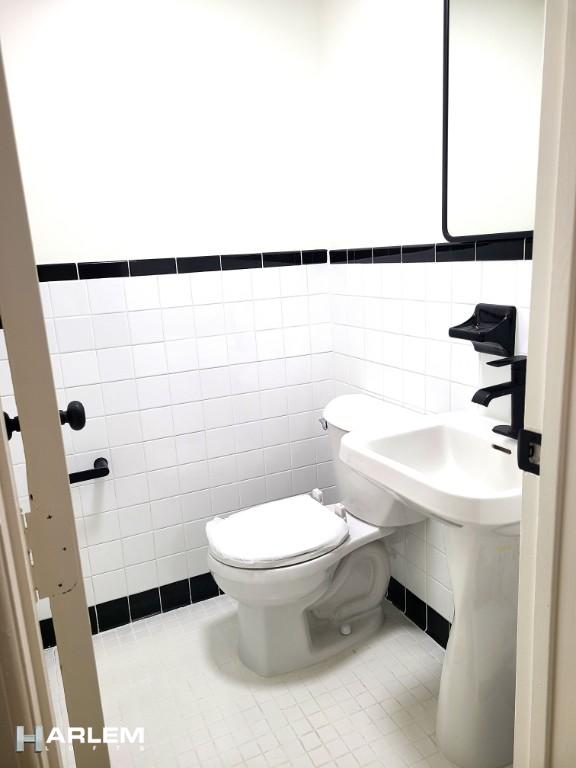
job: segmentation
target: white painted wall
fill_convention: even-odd
[[[4,0],[0,5],[0,30],[36,254],[38,263],[136,258],[337,246],[382,245],[440,239],[442,57],[441,48],[442,0],[194,0]]]

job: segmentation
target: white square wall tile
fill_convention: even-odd
[[[52,313],[55,318],[61,317],[86,315],[90,312],[86,282],[81,280],[75,281],[51,282],[49,288],[50,292]]]
[[[94,335],[95,348],[102,349],[111,347],[126,346],[130,344],[130,335],[128,323],[128,317],[126,313],[109,313],[111,314],[93,315],[92,320]]]
[[[174,437],[168,437],[144,443],[144,447],[147,469],[152,472],[152,471],[169,467],[175,467],[177,463],[176,448]]]
[[[206,429],[211,429],[221,427],[228,426],[234,423],[234,417],[233,400],[229,397],[224,398],[210,399],[205,400],[203,404],[204,408],[204,420]]]
[[[151,589],[157,588],[159,584],[157,568],[155,561],[148,561],[126,567],[126,576],[129,594],[131,595]]]
[[[226,331],[229,333],[238,333],[254,330],[254,309],[252,301],[245,301],[243,302],[232,302],[224,305]]]
[[[211,368],[228,365],[228,352],[227,337],[224,335],[201,338],[197,339],[198,361],[198,368]]]
[[[251,270],[233,270],[231,271],[223,271],[222,277],[223,300],[226,302],[243,301],[252,299],[252,285]]]
[[[166,354],[168,370],[171,373],[175,373],[192,371],[198,368],[198,359],[197,342],[193,339],[183,339],[185,340],[168,341],[166,344]]]
[[[92,581],[94,590],[94,597],[96,604],[106,602],[126,596],[128,593],[124,568],[117,570],[97,575],[92,577]]]
[[[187,372],[172,374],[169,377],[170,399],[171,404],[187,403],[202,399],[202,393],[200,375],[199,371],[191,371]]]
[[[130,507],[122,508],[118,512],[121,533],[122,537],[127,537],[150,532],[152,527],[152,518],[149,504],[141,504]]]
[[[98,383],[100,379],[97,360],[95,351],[86,351],[84,352],[74,352],[67,354],[61,355],[60,361],[64,386],[69,387]]]
[[[113,415],[106,418],[106,422],[110,446],[113,447],[134,443],[139,443],[142,439],[142,434],[140,416],[139,412],[131,412]]]
[[[168,372],[165,349],[163,343],[156,343],[152,344],[145,344],[134,346],[132,350],[134,362],[134,371],[136,377],[144,377],[161,375]]]
[[[157,562],[159,585],[161,586],[188,578],[188,572],[186,556],[183,552],[178,554],[159,558]]]
[[[178,464],[186,464],[206,459],[206,440],[204,432],[196,432],[194,433],[178,435],[176,438],[176,447]]]
[[[223,304],[211,304],[198,306],[194,308],[196,336],[200,337],[216,335],[220,335],[226,332],[226,326],[224,308]]]
[[[178,468],[174,466],[148,472],[148,483],[150,498],[153,501],[165,498],[179,494],[181,489],[179,481]]]
[[[165,375],[138,379],[136,383],[136,387],[138,402],[141,409],[145,409],[158,408],[164,406],[168,406],[172,401],[171,383],[169,376]]]
[[[155,549],[157,558],[160,558],[179,553],[185,551],[185,545],[184,528],[182,524],[161,529],[154,532]]]
[[[101,390],[103,401],[103,411],[108,415],[132,411],[138,404],[136,383],[132,380],[104,383]]]
[[[159,529],[165,527],[177,525],[182,522],[181,497],[172,497],[151,502],[152,520],[154,529]]]
[[[129,507],[138,505],[148,501],[149,495],[148,486],[145,473],[122,478],[115,479],[115,485],[117,502],[119,507]]]
[[[231,383],[229,369],[225,367],[208,369],[200,371],[200,379],[202,395],[205,398],[226,396],[231,394]]]
[[[178,274],[176,275],[162,275],[158,277],[158,281],[160,304],[163,308],[180,307],[190,307],[192,299],[189,279],[186,275]]]
[[[159,438],[168,437],[174,434],[174,428],[172,414],[172,407],[167,407],[140,411],[143,440],[154,440]]]
[[[160,310],[148,310],[146,311],[130,312],[128,316],[131,340],[133,344],[143,344],[164,341],[164,332],[162,320],[162,314]]]
[[[209,488],[209,480],[208,463],[203,461],[178,466],[178,472],[180,487],[182,493],[187,494]]]
[[[89,547],[89,557],[92,575],[118,570],[124,566],[124,561],[121,542],[118,540]]]
[[[194,315],[194,309],[191,307],[177,307],[163,310],[162,315],[162,319],[164,331],[164,337],[166,341],[192,338],[195,336]]]
[[[134,368],[132,354],[132,348],[128,346],[109,349],[102,349],[97,352],[98,362],[98,366],[100,374],[100,381],[105,382],[123,380],[133,378],[134,374]]]
[[[91,314],[123,312],[126,308],[126,303],[124,289],[124,280],[116,278],[105,278],[103,279],[94,279],[86,281],[88,294],[88,298]]]
[[[186,494],[181,497],[181,501],[182,515],[184,522],[208,517],[212,514],[212,510],[209,490],[205,489],[200,491]]]
[[[136,474],[140,474],[146,471],[146,464],[143,446],[140,444],[134,444],[111,449],[111,463],[115,478]]]
[[[120,538],[120,532],[118,514],[114,509],[113,511],[105,512],[88,516],[84,518],[84,525],[86,533],[86,538],[88,545],[93,545],[111,541]]]
[[[192,300],[194,305],[217,303],[222,302],[222,276],[220,271],[214,271],[212,272],[194,273],[190,275],[190,281],[192,296]]]
[[[187,523],[184,527],[186,548],[189,550],[207,546],[208,542],[206,532],[206,521],[202,520]]]
[[[204,420],[204,408],[202,402],[192,402],[173,406],[172,411],[173,415],[174,431],[177,435],[181,434],[198,432],[204,429],[205,425]]]
[[[145,277],[132,277],[124,280],[126,303],[128,310],[140,310],[158,308],[160,304],[158,285],[158,278],[155,276],[147,276]]]
[[[118,517],[120,524],[120,530],[123,537],[131,536],[135,536],[140,533],[148,533],[152,528],[152,518],[149,504],[138,504],[132,507],[126,507],[118,510]]]
[[[90,317],[69,317],[65,318],[57,318],[54,322],[58,347],[58,351],[63,353],[90,350],[94,348],[94,339],[92,331],[92,323]]]
[[[188,574],[190,578],[206,573],[208,568],[208,553],[207,548],[191,549],[187,554]]]

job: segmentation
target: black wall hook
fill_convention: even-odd
[[[65,411],[60,410],[59,413],[61,425],[69,424],[70,428],[76,431],[83,429],[86,423],[86,416],[83,404],[79,401],[71,401],[68,405]],[[18,416],[11,417],[4,411],[4,418],[8,440],[10,440],[14,432],[20,432],[21,428]]]

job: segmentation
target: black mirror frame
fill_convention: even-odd
[[[449,233],[448,228],[448,147],[449,129],[448,125],[449,111],[449,43],[450,21],[450,0],[444,0],[443,62],[443,124],[442,139],[443,143],[442,150],[442,231],[445,238],[448,242],[484,241],[523,238],[531,236],[534,230],[497,233],[455,236]]]

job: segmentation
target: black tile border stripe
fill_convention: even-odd
[[[197,273],[202,272],[322,264],[369,264],[480,261],[507,260],[531,260],[533,239],[532,235],[525,238],[499,239],[453,243],[353,248],[349,249],[315,249],[244,254],[212,255],[205,256],[95,262],[65,263],[38,265],[37,269],[40,282],[51,282],[87,279]]]
[[[155,259],[144,259],[130,260],[129,263],[130,276],[146,276],[166,274],[174,274],[177,272],[176,265],[176,259],[172,258],[159,258]]]
[[[451,627],[451,623],[400,583],[392,577],[389,583],[386,598],[436,642],[445,649],[447,645]]]
[[[76,263],[70,262],[68,263],[46,264],[36,266],[37,270],[39,282],[44,282],[78,280],[78,269]]]
[[[287,251],[283,252],[266,252],[262,254],[262,263],[264,268],[273,267],[298,266],[302,264],[302,255],[300,251]]]
[[[133,623],[141,619],[161,613],[166,613],[175,609],[200,602],[222,594],[213,578],[211,572],[200,575],[106,602],[89,607],[89,612],[92,634],[95,635],[106,630]],[[56,638],[52,617],[39,622],[42,641],[44,650],[56,646]]]
[[[79,262],[78,267],[79,279],[96,279],[122,277],[127,277],[130,275],[128,261],[112,261],[110,262]]]

